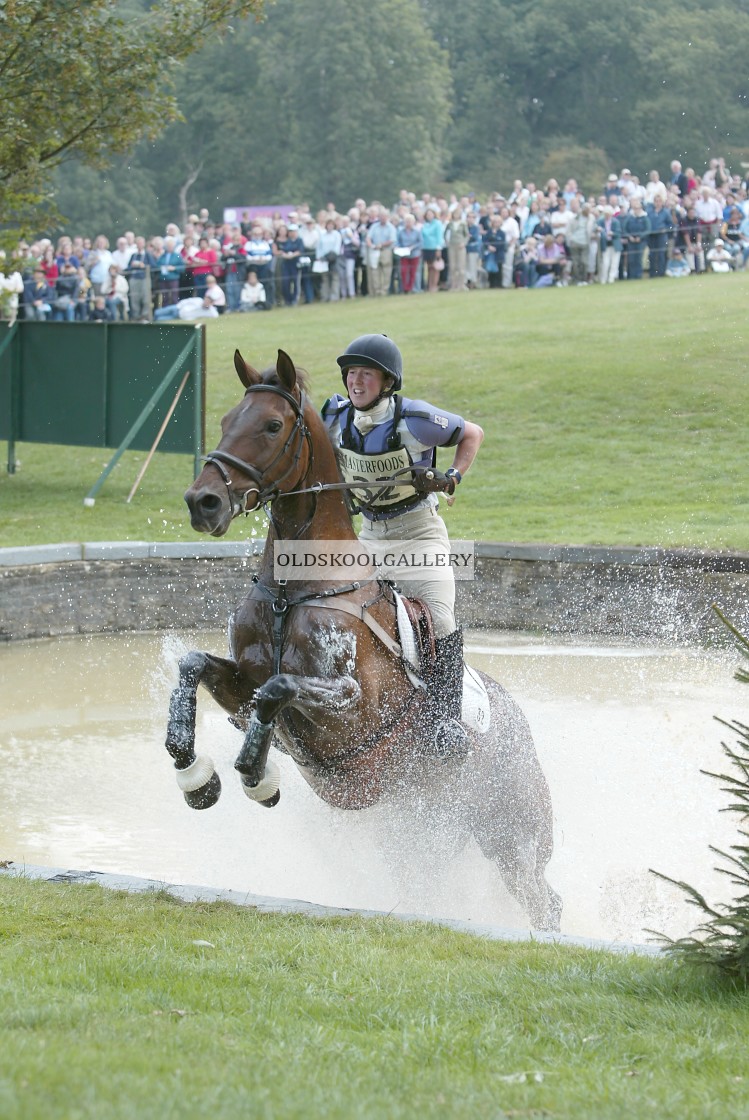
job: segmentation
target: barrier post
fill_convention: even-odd
[[[9,430],[7,468],[8,474],[14,474],[16,470],[16,460],[15,445],[19,419],[18,415],[20,398],[19,377],[19,363],[18,346],[15,340],[19,337],[17,320],[9,328],[3,340],[0,344],[0,357],[10,345],[11,349],[11,367],[9,401]]]

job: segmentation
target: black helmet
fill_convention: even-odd
[[[361,366],[379,369],[393,379],[392,391],[400,391],[402,384],[402,358],[400,350],[390,338],[383,334],[368,334],[355,339],[350,343],[345,352],[336,359],[342,371],[342,379],[345,387],[347,368],[354,366]]]

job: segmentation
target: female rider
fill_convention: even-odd
[[[398,396],[402,383],[402,357],[399,348],[386,335],[372,334],[356,338],[337,359],[347,396],[336,395],[324,405],[322,415],[337,454],[342,477],[347,482],[396,477],[403,485],[389,488],[365,487],[352,492],[364,522],[359,537],[371,546],[376,555],[386,552],[394,541],[418,542],[421,552],[450,553],[447,529],[438,511],[437,490],[448,493],[448,506],[453,504],[456,487],[473,462],[484,436],[481,427],[455,414],[439,410],[427,402]],[[431,610],[435,636],[436,661],[429,689],[429,713],[435,727],[435,748],[438,754],[465,745],[465,732],[460,724],[463,671],[462,632],[456,627],[454,575],[449,567],[437,575],[409,576],[409,595],[423,599]],[[454,447],[453,463],[444,474],[435,469],[436,447]]]

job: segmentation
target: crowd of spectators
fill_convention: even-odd
[[[213,221],[206,209],[182,224],[169,223],[163,235],[147,238],[123,231],[113,250],[106,236],[61,236],[55,245],[48,239],[19,243],[10,261],[0,260],[0,294],[4,294],[4,317],[59,321],[192,319],[340,299],[478,289],[533,288],[636,280],[745,269],[749,255],[749,182],[716,157],[700,176],[674,159],[665,178],[652,169],[643,182],[627,168],[610,174],[599,195],[586,195],[571,177],[561,186],[552,178],[543,187],[517,180],[506,197],[497,191],[481,201],[474,194],[418,197],[404,189],[393,206],[359,199],[343,213],[332,202],[314,215],[309,206],[240,224]]]

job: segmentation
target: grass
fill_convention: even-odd
[[[302,917],[263,915],[222,904],[181,904],[163,894],[119,895],[95,886],[52,884],[4,878],[0,882],[0,1115],[6,1120],[236,1120],[237,1116],[289,1120],[325,1116],[326,1120],[444,1118],[558,1117],[579,1120],[626,1120],[650,1116],[663,1120],[743,1120],[749,1108],[749,1083],[745,1060],[749,1015],[746,993],[664,960],[549,945],[496,943],[426,925],[359,919],[313,921]]]
[[[319,921],[254,913],[221,905],[181,905],[164,895],[120,896],[100,889],[2,878],[0,882],[0,1117],[4,1120],[234,1120],[239,1116],[266,1120],[458,1118],[554,1117],[578,1120],[742,1120],[749,1112],[749,1076],[745,1073],[749,1010],[745,991],[665,959],[627,957],[561,946],[491,943],[434,927],[381,920]],[[208,324],[208,441],[216,444],[220,416],[240,397],[231,359],[236,345],[256,365],[267,365],[279,345],[310,370],[317,404],[340,387],[333,358],[358,333],[385,330],[405,352],[407,393],[462,412],[483,425],[488,435],[478,461],[448,518],[454,537],[529,541],[749,548],[740,424],[747,408],[744,363],[748,275],[573,290],[486,292],[317,306]],[[89,449],[23,445],[18,475],[0,475],[0,539],[5,546],[75,540],[192,538],[180,497],[192,477],[188,457],[157,456],[131,506],[123,502],[143,457],[127,453],[90,510],[81,503],[109,455]],[[236,537],[257,528],[250,519],[232,530]]]
[[[693,277],[682,283],[644,281],[603,287],[466,293],[369,300],[278,310],[264,316],[230,316],[208,325],[208,444],[216,446],[221,415],[240,397],[231,357],[236,346],[254,365],[269,365],[280,345],[311,372],[313,397],[318,405],[341,387],[334,358],[356,334],[380,330],[391,335],[404,352],[407,394],[463,413],[483,426],[487,436],[476,464],[447,518],[453,537],[507,541],[678,546],[746,550],[749,544],[742,429],[748,395],[745,368],[749,274]],[[131,505],[124,501],[143,459],[142,453],[127,453],[90,510],[81,501],[109,458],[102,450],[21,445],[19,474],[0,474],[0,538],[5,545],[112,539],[187,540],[193,536],[181,497],[191,478],[191,461],[185,456],[157,455]],[[231,529],[235,537],[251,534],[252,519]]]

